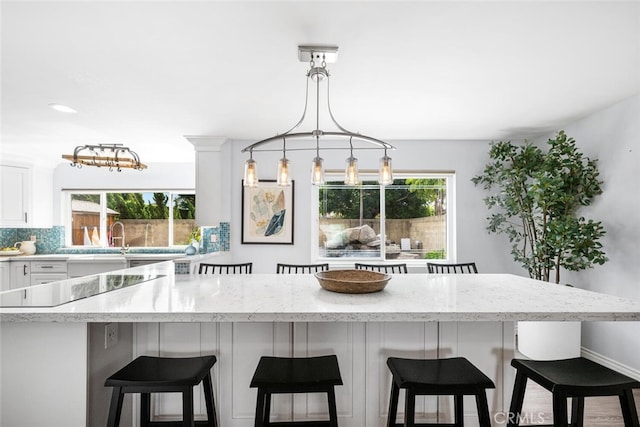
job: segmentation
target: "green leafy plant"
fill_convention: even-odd
[[[493,233],[505,234],[512,245],[511,253],[514,259],[522,264],[532,278],[549,281],[551,273],[555,271],[555,283],[560,283],[561,268],[572,271],[577,271],[604,264],[607,260],[599,239],[606,233],[601,223],[579,216],[580,207],[591,205],[593,199],[602,192],[596,160],[590,159],[579,152],[572,138],[568,138],[561,130],[555,138],[548,141],[548,150],[545,154],[541,149],[529,143],[514,146],[510,141],[491,144],[490,153],[491,162],[487,164],[482,174],[475,176],[471,181],[492,193],[483,200],[489,209],[494,211],[489,218],[488,230]]]
[[[433,250],[428,252],[424,255],[424,259],[444,259],[446,258],[446,254],[444,249],[439,249],[441,250]]]
[[[195,241],[200,242],[201,240],[201,229],[202,228],[198,227],[191,232],[189,237],[190,241]]]

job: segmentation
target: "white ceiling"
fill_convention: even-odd
[[[330,65],[332,110],[343,127],[382,139],[483,139],[518,139],[556,130],[569,122],[640,92],[640,2],[531,2],[359,1],[355,2],[177,1],[156,2],[30,1],[1,2],[2,152],[12,156],[26,155],[43,162],[61,162],[60,154],[70,153],[77,144],[122,143],[136,150],[144,161],[193,161],[193,148],[183,135],[211,135],[256,141],[289,129],[303,112],[306,64],[297,61],[298,44],[336,44],[340,49],[338,62]],[[52,102],[74,107],[78,114],[62,114],[47,107]]]

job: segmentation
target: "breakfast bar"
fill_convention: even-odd
[[[492,413],[507,409],[514,375],[508,365],[515,351],[515,321],[640,321],[640,302],[542,282],[507,274],[448,275],[428,274],[394,275],[383,291],[369,294],[341,294],[322,289],[313,275],[260,274],[229,276],[175,274],[171,261],[1,293],[1,425],[98,425],[108,407],[108,391],[103,388],[104,379],[125,363],[140,355],[174,356],[216,354],[219,360],[214,369],[214,385],[221,426],[252,426],[256,392],[248,387],[251,375],[261,355],[290,356],[337,354],[345,385],[337,389],[340,426],[384,426],[390,379],[384,363],[388,356],[415,357],[467,357],[497,383],[497,388],[488,397]],[[276,400],[275,417],[313,419],[326,407],[314,398],[295,400],[284,397]],[[450,403],[425,397],[417,408],[426,421],[450,416]],[[178,400],[163,396],[152,403],[155,418],[166,419],[181,412]],[[104,324],[118,324],[120,333],[118,345],[108,348]],[[474,404],[466,404],[470,426],[475,420]],[[20,297],[26,304],[19,307],[15,299]],[[195,408],[205,405],[198,399]]]

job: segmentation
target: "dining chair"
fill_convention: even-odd
[[[220,264],[200,263],[198,274],[252,274],[252,261],[247,263],[233,264]]]
[[[467,273],[478,273],[475,262],[463,263],[450,264],[432,263],[428,262],[427,267],[428,273],[460,273],[458,274]]]
[[[355,269],[364,270],[374,271],[387,273],[406,274],[408,273],[407,265],[406,263],[394,264],[375,264],[355,263]]]
[[[329,263],[311,264],[289,264],[277,263],[276,274],[298,274],[313,273],[321,271],[325,271],[329,270]]]

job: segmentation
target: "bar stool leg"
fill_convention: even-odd
[[[270,424],[270,411],[271,407],[272,393],[268,392],[266,392],[265,397],[264,414],[263,425],[265,426],[269,426]]]
[[[584,397],[573,397],[571,401],[571,418],[570,422],[571,426],[576,427],[583,427],[584,421]]]
[[[140,423],[140,427],[147,427],[150,422],[150,393],[140,393],[140,399],[141,403],[140,406],[140,417],[139,415]]]
[[[454,395],[454,427],[463,427],[464,423],[464,414],[463,395]]]
[[[553,413],[554,427],[568,427],[567,404],[567,396],[560,393],[552,393],[553,407]]]
[[[190,386],[182,391],[183,399],[183,427],[195,427],[194,420],[193,397],[193,387]]]
[[[395,427],[396,425],[397,414],[399,395],[399,388],[393,380],[392,380],[389,408],[388,417],[387,427]]]
[[[415,401],[416,395],[414,390],[408,387],[405,391],[405,414],[404,427],[415,427]]]
[[[110,427],[119,427],[122,405],[123,399],[122,388],[120,387],[113,387],[112,395],[109,412],[107,426]]]
[[[333,386],[327,391],[330,419],[330,427],[338,427],[337,409],[336,404],[335,391]]]
[[[258,388],[257,394],[256,413],[254,423],[254,427],[264,427],[264,418],[265,398],[265,394],[264,389]]]
[[[518,427],[520,419],[520,414],[522,409],[527,381],[527,377],[518,371],[516,374],[510,407],[507,419],[508,419],[507,427]]]
[[[639,421],[632,390],[626,389],[623,394],[619,396],[624,422],[625,427],[640,427]]]
[[[215,408],[215,403],[213,394],[213,390],[211,376],[209,372],[203,380],[203,384],[207,414],[208,424],[209,427],[217,427],[217,416]]]
[[[482,390],[476,394],[476,403],[480,427],[491,427],[490,415],[488,405],[486,394],[486,390]]]

